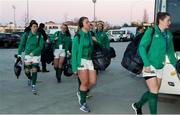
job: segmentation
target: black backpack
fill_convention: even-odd
[[[108,49],[104,48],[97,44],[95,46],[94,44],[94,49],[92,55],[92,61],[95,69],[98,70],[104,71],[110,64],[111,62],[111,58],[109,57],[109,53]],[[78,36],[78,40],[80,43],[80,34],[76,34],[77,38]]]
[[[22,66],[22,61],[20,57],[19,58],[17,54],[16,54],[13,56],[17,59],[16,60],[14,64],[14,72],[17,78],[18,80],[20,75],[21,74]]]
[[[144,34],[139,34],[141,35],[136,36],[134,40],[131,42],[129,44],[126,49],[124,53],[124,55],[122,59],[121,64],[124,68],[131,72],[135,74],[141,74],[142,70],[144,65],[141,57],[139,54],[138,49],[140,42]],[[153,39],[153,37],[155,30],[156,29],[152,28],[151,41],[147,49],[147,53],[148,52]]]
[[[114,48],[112,47],[110,47],[110,51],[109,52],[110,58],[115,58],[116,57],[116,53]]]
[[[63,65],[63,72],[65,76],[69,77],[73,75],[72,66],[72,59],[70,57],[66,57],[65,60],[64,64]]]

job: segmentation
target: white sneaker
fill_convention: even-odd
[[[84,103],[80,108],[81,111],[88,113],[90,112],[90,109],[88,105],[86,104],[88,103]]]
[[[36,85],[32,85],[32,91],[35,95],[37,92]]]

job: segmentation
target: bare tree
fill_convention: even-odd
[[[65,13],[64,16],[64,21],[65,23],[68,19],[68,13]]]
[[[144,9],[143,20],[144,23],[147,23],[149,20],[149,16],[147,12],[147,9]]]
[[[127,27],[130,26],[126,23],[125,23],[121,26],[123,27]]]

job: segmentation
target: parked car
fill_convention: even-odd
[[[21,38],[23,36],[24,32],[14,32],[11,34],[15,34],[20,36]]]
[[[112,42],[118,42],[120,39],[120,35],[122,34],[120,30],[119,29],[115,29],[113,30],[109,30],[107,31],[107,35],[111,43]]]
[[[5,33],[1,33],[0,36],[0,47],[3,48],[11,48],[18,47],[19,43],[20,43],[20,39],[21,37],[19,35],[15,34]]]
[[[136,34],[137,28],[138,27],[122,27],[120,30],[122,34],[121,33],[120,40],[121,42],[128,41],[129,41],[133,40]]]
[[[121,32],[120,37],[119,35],[120,39],[119,41],[122,42],[127,41],[131,41],[132,40],[131,36],[132,34],[127,30],[120,30]]]
[[[137,28],[138,27],[121,27],[123,28],[119,29],[108,30],[107,34],[109,38],[110,41],[112,42],[116,42],[121,41],[119,42],[129,41],[133,40],[136,34]]]

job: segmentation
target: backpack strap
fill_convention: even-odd
[[[60,33],[60,31],[57,32],[57,37],[59,37]]]
[[[43,34],[39,33],[38,38],[38,46],[41,38],[41,35]]]
[[[156,28],[152,27],[151,40],[151,41],[147,50],[148,51],[149,51],[150,47],[152,43],[154,34],[155,33],[155,29]]]
[[[81,37],[79,33],[78,32],[75,36],[79,37],[78,38],[78,42],[80,45],[80,37]],[[90,43],[90,40],[89,41]],[[90,44],[91,46],[91,43]]]
[[[152,29],[151,38],[153,38],[155,32],[155,28],[153,26]]]
[[[150,46],[152,44],[153,38],[155,31],[154,27],[152,27],[151,39]]]
[[[78,38],[78,43],[80,43],[80,34],[78,32],[75,36],[79,37]]]
[[[25,51],[26,43],[29,35],[29,31],[27,31],[25,35],[25,41],[23,47],[23,53]]]

